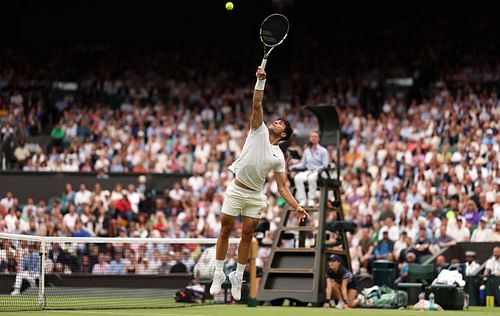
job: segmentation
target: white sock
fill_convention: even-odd
[[[217,273],[222,272],[223,274],[224,262],[225,264],[224,260],[216,260],[216,264],[215,271]]]
[[[243,276],[243,275],[246,265],[247,264],[243,264],[237,263],[236,273],[236,277],[237,275],[241,280]]]

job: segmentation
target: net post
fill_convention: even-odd
[[[258,248],[258,242],[255,236],[252,240],[250,252],[250,268],[249,266],[250,272],[250,288],[248,301],[247,306],[250,307],[256,307],[257,305],[257,299],[256,301],[257,293],[257,287],[256,264],[256,260]]]
[[[41,241],[39,255],[40,253],[40,266],[39,287],[38,285],[39,289],[38,305],[40,309],[44,309],[45,305],[45,281],[46,259],[46,242],[43,238]]]

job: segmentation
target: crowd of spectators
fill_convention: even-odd
[[[476,92],[471,88],[466,94],[459,91],[454,95],[445,89],[428,99],[407,105],[389,98],[378,118],[364,114],[360,107],[343,107],[340,112],[343,137],[340,143],[344,209],[347,219],[360,227],[358,234],[351,236],[351,254],[356,271],[367,268],[374,259],[405,260],[405,253],[412,249],[417,261],[447,245],[462,241],[500,241],[500,198],[499,143],[500,105],[495,93]],[[8,191],[0,201],[1,218],[0,229],[5,232],[50,236],[208,237],[218,237],[220,209],[226,184],[233,178],[225,168],[239,152],[245,133],[243,125],[225,131],[228,125],[222,123],[220,128],[212,127],[212,133],[225,135],[225,142],[206,142],[211,129],[210,124],[184,124],[181,119],[175,126],[191,126],[196,133],[189,134],[204,140],[198,143],[195,139],[180,151],[192,163],[191,174],[155,198],[152,208],[140,208],[145,197],[144,179],[123,188],[119,184],[111,191],[102,189],[98,183],[91,189],[82,184],[77,189],[68,184],[60,197],[37,201],[19,201]],[[266,238],[272,239],[285,205],[277,194],[275,183],[271,174],[265,187],[269,206],[263,217],[272,224]],[[53,151],[58,160],[78,160],[86,147],[97,145],[89,140],[87,146],[79,147],[73,143],[77,136],[69,139],[70,145]],[[169,147],[167,142],[145,144],[138,152],[151,151],[151,157],[168,156],[168,151],[175,147],[183,148],[182,141]],[[109,153],[114,153],[113,141],[100,143],[101,155],[96,162],[104,166]],[[158,140],[153,119],[143,135]],[[133,137],[121,141],[115,135],[116,148],[133,145]],[[117,130],[110,122],[102,134],[108,135],[108,129]],[[101,252],[111,258],[115,252]],[[333,148],[329,148],[330,157],[335,157]],[[178,116],[188,121],[190,116]],[[181,249],[169,255],[181,254]],[[172,125],[166,124],[162,128],[169,129]]]

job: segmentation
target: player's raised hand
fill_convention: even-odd
[[[266,74],[265,70],[263,70],[261,66],[259,66],[256,72],[256,75],[257,79],[261,80],[265,80],[266,78]]]

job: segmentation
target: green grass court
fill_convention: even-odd
[[[212,305],[207,305],[184,307],[180,307],[180,305],[172,305],[173,308],[123,309],[89,310],[56,310],[12,312],[0,312],[0,316],[17,316],[40,315],[97,316],[111,316],[115,315],[134,316],[150,315],[155,316],[252,316],[265,316],[269,315],[284,316],[308,316],[340,314],[348,316],[366,315],[373,316],[397,315],[400,316],[412,315],[417,316],[427,312],[408,310],[359,309],[344,310],[328,309],[312,307],[282,307],[260,306],[253,308],[248,307],[244,305],[231,305],[216,304]],[[500,308],[472,307],[467,311],[455,311],[433,312],[445,316],[457,315],[484,316],[500,315]],[[126,304],[130,304],[129,300]]]

